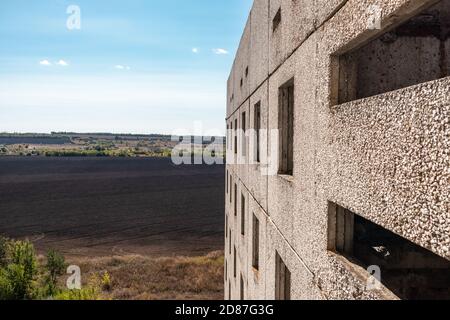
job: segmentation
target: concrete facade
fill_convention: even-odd
[[[441,275],[445,284],[450,273],[450,65],[450,0],[255,0],[227,84],[227,127],[233,129],[227,136],[227,156],[233,154],[237,140],[239,164],[228,162],[227,167],[225,260],[225,299],[275,299],[277,290],[277,254],[289,271],[290,299],[392,299],[405,298],[397,292],[398,278],[374,290],[368,287],[369,275],[361,257],[348,256],[333,249],[331,209],[335,204],[362,218],[360,226],[381,228],[408,242],[401,248],[420,247],[399,253],[402,259],[387,258],[381,265],[381,280],[386,268],[407,268],[422,263],[420,268],[426,275],[418,279],[427,285],[426,271]],[[260,164],[251,163],[248,149],[255,147],[235,129],[255,127],[255,106],[259,104],[262,129],[279,129],[279,88],[289,81],[294,85],[293,137],[293,175],[264,175],[260,173]],[[253,267],[254,233],[253,222],[255,218],[259,220],[258,267]],[[374,8],[380,11],[380,29],[369,27]],[[264,154],[272,157],[272,139],[269,135],[262,144]],[[356,235],[351,240],[355,247],[359,245]],[[407,297],[415,296],[409,287]]]

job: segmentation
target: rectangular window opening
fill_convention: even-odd
[[[226,129],[227,130],[226,133],[226,149],[229,149],[230,145],[229,147],[230,142],[229,135],[230,130],[229,129],[229,124],[227,124]]]
[[[240,299],[241,301],[245,299],[245,288],[243,275],[241,273],[240,280]]]
[[[234,141],[234,152],[237,156],[238,150],[238,140],[237,142],[238,136],[237,137],[238,122],[236,118],[235,122],[235,126]]]
[[[226,171],[226,192],[228,195],[229,191],[229,174],[227,169]]]
[[[279,154],[280,158],[280,163],[279,174],[286,175],[293,175],[293,144],[294,134],[293,130],[294,120],[294,80],[292,79],[279,88],[279,103],[278,118],[279,140],[280,138],[279,146],[280,150]]]
[[[233,258],[234,262],[233,269],[234,278],[238,277],[237,276],[237,251],[235,246],[234,248],[234,260]]]
[[[228,213],[225,217],[225,238],[227,238],[227,234],[226,230],[228,230]]]
[[[339,79],[337,96],[332,99],[340,104],[385,93],[418,84],[450,76],[450,0],[443,0],[412,17],[395,28],[383,33],[363,46],[338,57],[339,63],[339,71],[336,70]]]
[[[246,121],[246,112],[243,112],[242,115],[242,156],[246,156]]]
[[[232,252],[232,232],[230,228],[229,233],[229,253],[231,256]]]
[[[255,143],[256,147],[255,154],[255,159],[257,163],[260,163],[260,140],[261,120],[261,102],[258,102],[254,107],[254,127],[256,136]]]
[[[227,259],[225,259],[225,274],[224,272],[225,281],[226,281],[228,269]]]
[[[289,270],[282,259],[277,252],[276,255],[276,278],[275,289],[276,293],[275,296],[275,300],[291,300],[291,274]]]
[[[253,214],[253,231],[252,252],[252,265],[254,269],[259,270],[259,242],[260,232],[259,221],[255,214],[254,216]]]
[[[232,120],[230,124],[229,139],[229,149],[232,150],[233,150],[233,123]]]
[[[275,32],[278,28],[281,22],[281,17],[282,19],[281,12],[281,7],[280,7],[274,17],[272,23],[272,31]]]
[[[407,300],[432,300],[439,299],[446,300],[450,299],[450,261],[437,255],[430,251],[336,204],[329,203],[329,249],[348,258],[351,262],[365,269],[373,265],[379,266],[381,270],[381,281],[383,285],[400,298]]]
[[[246,205],[246,200],[244,195],[242,193],[241,198],[241,235],[244,236],[245,236],[245,223],[246,215],[245,217]]]

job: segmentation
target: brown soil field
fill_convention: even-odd
[[[0,235],[18,239],[28,239],[33,242],[38,252],[43,253],[49,249],[55,249],[72,258],[124,256],[137,255],[157,257],[190,256],[201,256],[217,250],[223,250],[224,206],[224,167],[220,165],[174,166],[169,158],[76,158],[0,157]]]

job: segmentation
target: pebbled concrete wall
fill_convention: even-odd
[[[450,47],[448,38],[437,49],[433,39],[402,39],[388,50],[382,49],[376,38],[438,2],[431,0],[351,0],[345,1],[303,0],[255,0],[228,84],[228,90],[235,90],[236,102],[227,108],[227,124],[236,119],[241,123],[242,111],[246,111],[248,128],[253,127],[253,105],[261,101],[262,128],[278,128],[278,88],[293,77],[295,86],[294,119],[294,176],[260,176],[257,165],[226,165],[234,181],[239,181],[238,216],[234,217],[232,204],[228,203],[226,210],[232,235],[232,242],[238,249],[238,278],[232,276],[233,258],[228,249],[229,235],[226,240],[226,255],[228,270],[225,281],[228,299],[228,283],[232,284],[232,299],[240,298],[240,273],[245,278],[245,299],[273,299],[275,295],[275,256],[277,251],[292,273],[292,299],[397,299],[386,287],[376,291],[366,290],[367,272],[347,259],[328,250],[328,203],[334,202],[450,261],[450,76],[433,74],[437,56]],[[342,71],[341,57],[355,52],[359,54],[359,66],[363,68],[358,83],[370,83],[383,78],[384,70],[400,60],[393,55],[391,64],[388,58],[392,52],[398,52],[398,58],[407,52],[410,56],[407,61],[421,61],[427,77],[417,77],[409,83],[394,77],[384,79],[387,83],[366,87],[361,99],[339,103],[340,75]],[[253,213],[260,219],[260,271],[252,269],[252,221]],[[367,25],[370,13],[366,8],[375,3],[382,8],[381,30],[370,30]],[[240,202],[241,192],[246,195],[246,234],[241,237]],[[398,74],[402,76],[415,71],[413,63],[406,66],[399,64]],[[240,89],[240,79],[247,63],[249,67],[249,82]],[[272,20],[281,7],[281,22],[276,31],[272,31]],[[450,6],[450,0],[445,0],[440,12],[445,16]],[[267,138],[268,154],[273,141]],[[383,60],[377,62],[375,50]]]

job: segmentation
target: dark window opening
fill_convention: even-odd
[[[234,278],[236,278],[237,274],[237,254],[236,247],[234,247],[234,264],[233,268]]]
[[[227,259],[225,259],[225,274],[224,272],[225,281],[226,281],[228,268],[227,261]]]
[[[232,194],[233,179],[232,175],[230,173],[230,197],[229,199],[231,204],[232,202],[232,198],[233,192]]]
[[[246,156],[246,112],[243,112],[242,115],[242,156]]]
[[[260,164],[260,140],[261,120],[261,102],[258,102],[254,107],[254,125],[256,136],[256,162]]]
[[[228,123],[227,126],[227,140],[226,142],[227,146],[227,150],[228,148],[229,150],[231,141],[230,136],[230,128]]]
[[[234,143],[234,153],[237,154],[238,152],[238,147],[237,138],[238,140],[237,134],[238,122],[236,118],[235,122],[235,126]]]
[[[232,250],[232,233],[230,228],[229,233],[229,253],[231,256]]]
[[[384,33],[364,46],[340,56],[339,61],[339,78],[338,103],[343,103],[372,96],[426,82],[450,76],[450,0],[442,0],[437,4],[423,11],[394,29]]]
[[[370,266],[375,265],[381,267],[381,282],[391,291],[401,299],[423,300],[436,299],[450,300],[450,261],[437,255],[430,251],[372,222],[361,217],[346,209],[334,204],[330,204],[329,239],[329,249],[349,258],[354,263],[366,269]]]
[[[275,293],[275,300],[291,300],[291,273],[278,253],[276,253],[276,270]]]
[[[293,144],[294,134],[293,130],[294,120],[294,81],[292,79],[279,89],[279,110],[278,114],[279,120],[279,126],[278,126],[280,138],[280,165],[279,174],[288,175],[293,175]]]
[[[245,298],[245,292],[244,279],[241,273],[240,282],[240,300],[244,300]]]
[[[274,18],[273,17],[272,27],[272,31],[275,32],[278,28],[281,22],[281,8],[279,8]]]
[[[225,229],[226,230],[229,230],[228,229],[228,213],[225,217]],[[225,238],[227,238],[227,234],[226,231],[225,232]]]
[[[226,192],[228,195],[229,191],[229,174],[227,169],[226,171]]]
[[[233,150],[233,122],[231,121],[230,125],[229,138],[230,142],[229,143],[230,150]]]
[[[245,217],[246,205],[246,200],[244,195],[242,193],[241,198],[241,235],[245,236],[245,221],[246,215]]]
[[[240,86],[242,89],[243,84],[243,80],[241,77],[240,82]]]
[[[249,70],[248,65],[245,70],[245,76],[247,79],[249,72]]]
[[[254,269],[259,270],[259,245],[260,239],[259,241],[260,231],[259,222],[258,218],[254,215],[253,216],[253,232],[252,253],[252,265]]]

